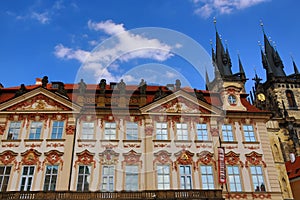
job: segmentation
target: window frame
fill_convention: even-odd
[[[189,128],[188,123],[184,123],[178,122],[180,123],[176,123],[176,132],[177,140],[184,141],[188,141],[190,139],[189,136]],[[186,128],[182,127],[183,125],[187,127]]]
[[[169,164],[165,165],[161,164],[157,164],[159,165],[156,165],[156,170],[157,186],[157,190],[169,190],[171,187],[171,179],[170,166]],[[162,187],[158,186],[161,185]],[[167,171],[164,170],[167,169]],[[162,181],[159,180],[162,179]],[[167,178],[167,183],[166,181]],[[159,169],[160,168],[162,169]]]
[[[57,165],[46,165],[45,168],[46,168],[45,171],[45,175],[44,182],[43,191],[54,191],[56,190],[56,186],[58,177],[59,166]],[[47,173],[48,167],[52,168],[50,169],[50,173]],[[53,172],[54,168],[56,168],[56,174],[54,173]],[[46,183],[47,180],[49,180],[49,183]],[[52,188],[53,186],[54,184],[54,188]],[[46,178],[49,177],[49,179]],[[54,179],[54,183],[53,181]]]
[[[167,140],[169,139],[168,128],[168,123],[166,122],[156,122],[155,129],[156,127],[156,140]]]
[[[87,191],[89,191],[90,186],[91,182],[91,173],[92,175],[91,169],[92,169],[90,165],[78,165],[77,176],[76,191],[82,192]],[[80,173],[80,168],[83,167],[83,173]],[[80,179],[80,176],[82,176],[82,183],[79,183]],[[89,171],[89,174],[86,173],[86,169],[90,170]],[[84,185],[85,181],[89,184],[86,185],[85,183]],[[81,186],[81,187],[78,186],[82,185]],[[87,189],[86,187],[87,185]]]
[[[249,166],[249,171],[251,179],[251,181],[254,193],[255,192],[264,192],[268,191],[266,189],[266,179],[265,179],[263,167],[260,165],[253,165]],[[264,190],[261,190],[261,184],[265,185],[264,186]],[[257,172],[258,167],[259,168],[261,172],[259,175]],[[256,174],[251,173],[253,172],[252,169],[255,168],[255,170]],[[258,185],[256,185],[255,186],[256,182],[257,181]],[[258,190],[257,191],[257,186],[260,189]],[[254,177],[256,180],[256,181],[255,180],[254,182]],[[260,179],[262,180],[259,180]]]
[[[80,136],[81,134],[81,139],[86,140],[94,139],[95,135],[95,122],[85,121],[83,122],[82,123],[81,132]],[[89,125],[90,126],[85,126],[85,125]]]
[[[32,121],[30,125],[29,136],[28,138],[31,140],[38,140],[42,138],[43,124],[44,124],[43,121]],[[33,126],[35,123],[36,125],[33,128]],[[38,138],[37,136],[38,134]]]
[[[35,167],[35,165],[26,165],[22,167],[22,172],[20,180],[20,191],[31,191],[34,179]],[[27,172],[29,173],[26,174],[24,174],[25,168],[27,168]],[[29,174],[31,173],[31,169],[33,169],[32,172],[32,174]],[[22,184],[23,182],[23,180],[25,180],[24,184]],[[29,184],[28,182],[29,180]]]
[[[233,142],[235,141],[234,132],[233,133],[234,129],[234,128],[232,124],[222,124],[222,138],[224,142]],[[230,127],[230,129],[227,128]],[[225,134],[226,132],[226,136]],[[225,139],[226,137],[226,141]]]
[[[64,129],[65,125],[64,121],[54,120],[52,123],[51,135],[51,139],[62,139],[63,137]],[[58,126],[55,126],[56,123],[58,123]],[[55,135],[57,137],[52,137]],[[59,135],[60,133],[60,137],[58,137]],[[61,133],[59,132],[60,130],[61,132]]]
[[[1,167],[0,165],[0,169],[3,168],[3,169],[4,170],[0,170],[1,173],[3,171],[3,174],[0,174],[0,192],[4,192],[7,191],[8,186],[12,167],[11,165],[2,165]],[[7,173],[8,170],[6,169],[9,168],[9,172]]]
[[[202,141],[207,141],[209,140],[208,133],[208,127],[206,123],[196,123],[196,136],[197,140]],[[205,126],[205,128],[202,127]],[[202,140],[201,138],[202,136]]]
[[[126,121],[126,130],[125,137],[126,135],[126,140],[138,140],[139,136],[139,127],[137,122],[134,122]],[[134,127],[131,126],[134,125]]]
[[[238,165],[227,165],[226,168],[228,180],[229,188],[230,192],[242,192],[243,190],[242,180],[241,175],[240,169]],[[231,170],[229,168],[236,168]],[[237,174],[235,170],[235,169],[237,169]],[[232,172],[232,173],[229,172],[233,171]],[[232,180],[234,181],[231,181]]]
[[[255,129],[253,125],[249,124],[243,124],[242,126],[243,130],[244,140],[246,142],[257,142],[256,134],[255,133]],[[252,127],[252,130],[249,130],[249,127]],[[246,129],[244,128],[247,127]]]
[[[190,165],[180,165],[179,168],[179,181],[180,187],[178,188],[186,190],[193,189],[193,185],[192,166]],[[186,169],[188,168],[190,173],[186,173]],[[182,167],[184,170],[183,174],[182,172],[181,174],[182,170]],[[185,180],[184,181],[184,182],[181,181]],[[186,182],[190,181],[189,182],[189,183]]]
[[[214,174],[214,170],[212,165],[200,165],[201,182],[201,189],[216,189],[215,185]],[[211,173],[209,173],[207,169],[208,169],[209,166]],[[208,180],[212,180],[212,182],[211,182]],[[205,170],[205,171],[203,170],[204,168]]]
[[[139,189],[139,166],[137,165],[126,165],[125,168],[125,183],[124,181],[125,186],[125,190],[128,191],[138,191]],[[131,170],[127,170],[130,168],[132,168]],[[132,182],[135,181],[136,181],[136,183]],[[133,169],[135,170],[137,171],[133,171]],[[129,178],[130,177],[132,178]]]
[[[105,122],[104,126],[103,139],[106,140],[116,140],[117,138],[117,123],[115,122]],[[112,127],[113,123],[115,127]],[[113,137],[110,136],[115,136]],[[111,126],[108,126],[109,125]]]
[[[103,165],[102,168],[102,172],[101,176],[102,174],[101,185],[101,191],[107,191],[111,192],[114,191],[115,183],[115,165]],[[105,174],[105,168],[108,168],[108,174]],[[108,187],[108,189],[104,189],[104,184],[106,184]],[[107,183],[104,183],[105,181],[104,182],[105,177],[108,180]],[[112,180],[112,184],[111,182],[110,180]],[[112,186],[112,187],[109,186],[113,185]],[[112,174],[111,172],[112,169]]]
[[[10,124],[8,130],[7,136],[7,140],[18,140],[21,132],[22,126],[21,127],[22,123],[21,121],[10,121]],[[18,122],[19,126],[20,127],[12,127],[12,124],[17,124]],[[18,130],[18,133],[16,134],[15,130]],[[9,132],[13,131],[12,132],[12,133]],[[17,135],[17,137],[14,136]]]

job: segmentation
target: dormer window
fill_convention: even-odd
[[[237,103],[237,99],[235,95],[229,95],[228,98],[228,103],[231,105],[236,105]]]

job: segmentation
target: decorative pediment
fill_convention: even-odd
[[[81,152],[76,154],[78,158],[77,159],[75,162],[75,167],[78,164],[89,165],[93,164],[94,167],[96,167],[96,161],[94,159],[94,153],[89,152],[87,149]]]
[[[44,161],[43,160],[43,164],[46,163],[48,163],[52,165],[59,163],[61,164],[61,168],[62,170],[63,162],[63,161],[61,157],[62,157],[64,153],[62,152],[60,152],[56,150],[52,150],[43,154],[46,156],[46,157]]]
[[[171,153],[168,153],[168,152],[164,150],[160,150],[159,152],[155,153],[154,154],[155,158],[156,157],[153,162],[154,163],[158,162],[159,163],[161,164],[172,163],[172,160],[170,159]]]
[[[42,153],[41,153],[34,149],[30,149],[25,152],[21,153],[22,158],[21,163],[23,165],[36,165],[38,166],[38,170],[40,170],[40,166],[41,162],[39,161],[39,157],[40,157]]]
[[[221,110],[207,103],[196,98],[196,96],[193,96],[181,90],[178,91],[165,97],[164,97],[152,103],[141,108],[141,112],[144,113],[157,113],[155,114],[164,113],[170,115],[174,114],[178,115],[179,114],[220,114]]]
[[[17,164],[16,159],[16,157],[18,154],[12,151],[8,150],[5,151],[1,153],[0,154],[0,161],[3,165],[16,164]]]
[[[194,153],[189,152],[191,151],[186,150],[182,150],[182,151],[176,153],[175,156],[177,157],[176,162],[177,164],[184,165],[188,165],[193,164],[193,159]]]
[[[266,163],[262,160],[262,154],[260,154],[254,151],[253,151],[250,153],[245,155],[246,157],[246,167],[248,167],[248,163],[250,163],[252,165],[258,165],[262,164],[265,168],[266,167]]]
[[[240,154],[238,154],[232,151],[231,151],[225,154],[225,162],[230,165],[235,165],[240,164],[243,168],[243,164],[241,160],[240,162],[240,157],[239,159]]]
[[[197,162],[197,166],[198,164],[199,163],[203,163],[201,164],[207,165],[213,162],[215,163],[215,160],[213,158],[213,153],[212,153],[208,151],[203,151],[199,153],[197,153],[197,155],[199,158]]]
[[[119,153],[118,153],[111,149],[107,149],[101,153],[99,153],[100,161],[101,164],[106,165],[112,165],[117,164],[117,163],[119,159]]]
[[[35,89],[20,96],[14,98],[8,101],[1,104],[0,107],[0,111],[13,112],[41,112],[39,111],[47,112],[51,112],[55,111],[66,112],[76,111],[79,112],[80,108],[77,104],[73,103],[70,99],[66,98],[40,87]]]
[[[133,150],[131,150],[127,153],[124,153],[123,156],[124,156],[124,160],[123,162],[130,165],[130,164],[134,164],[141,163],[140,159],[141,155],[141,153],[138,153]]]

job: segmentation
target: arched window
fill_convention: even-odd
[[[297,106],[293,92],[290,90],[286,90],[286,95],[289,107],[290,108],[296,108]]]

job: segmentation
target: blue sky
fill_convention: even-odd
[[[201,75],[188,61],[185,57],[176,53],[186,45],[185,40],[177,38],[179,34],[183,34],[185,38],[193,40],[211,55],[211,49],[210,40],[215,41],[215,28],[213,22],[213,17],[217,18],[217,28],[222,37],[222,41],[227,43],[233,64],[233,73],[238,71],[238,52],[246,72],[246,76],[250,79],[247,83],[247,89],[253,85],[254,70],[256,70],[259,76],[265,79],[265,73],[262,67],[258,42],[264,39],[259,20],[263,20],[265,32],[269,36],[279,52],[285,66],[285,70],[287,74],[293,73],[291,54],[296,62],[300,67],[300,55],[299,51],[300,41],[300,23],[298,19],[300,2],[296,0],[167,0],[160,1],[154,0],[117,0],[101,1],[93,0],[85,1],[61,0],[19,1],[2,0],[0,4],[0,23],[1,27],[0,48],[0,64],[1,68],[0,81],[5,87],[17,86],[23,83],[28,84],[35,84],[35,78],[47,75],[50,81],[62,81],[66,83],[76,83],[82,74],[87,82],[96,82],[102,78],[106,78],[108,82],[118,81],[122,78],[128,83],[138,83],[140,78],[144,78],[149,84],[156,84],[175,83],[175,79],[179,77],[185,85],[201,89],[205,89]],[[86,64],[93,58],[91,52],[99,52],[101,60],[109,57],[109,62],[105,64],[99,63]],[[157,32],[158,28],[163,28],[174,32],[175,36],[170,41]],[[154,27],[155,33],[149,34],[144,32],[145,27]],[[191,54],[197,55],[197,50],[190,49]],[[115,40],[111,40],[115,33],[120,35]],[[119,51],[123,55],[112,59]],[[152,48],[139,49],[144,45],[148,45]],[[103,45],[109,41],[111,42],[110,47]]]

